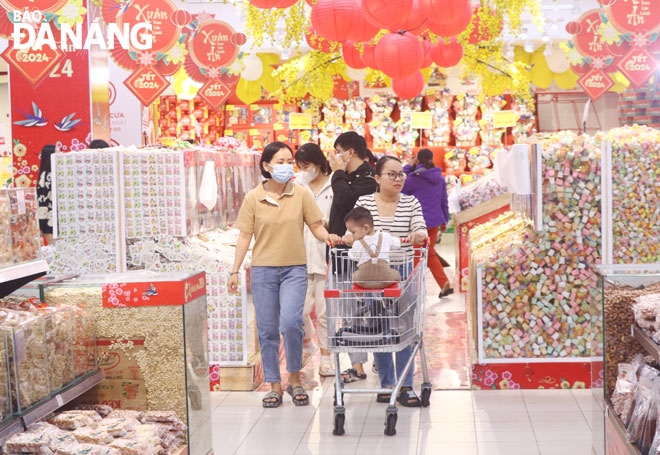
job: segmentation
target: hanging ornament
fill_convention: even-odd
[[[254,6],[258,8],[264,9],[268,9],[278,7],[278,3],[280,3],[280,0],[249,0],[250,3]]]
[[[191,13],[186,10],[180,9],[173,12],[170,18],[171,22],[175,25],[179,27],[184,27],[192,22],[192,17]]]
[[[404,78],[396,79],[392,79],[392,89],[396,95],[403,99],[411,99],[421,94],[425,85],[425,81],[422,72],[419,70]]]
[[[363,53],[361,57],[363,62],[370,68],[375,69],[379,69],[375,54],[376,44],[366,43],[364,47]]]
[[[394,27],[394,31],[407,31],[416,35],[420,35],[426,28],[427,21],[424,16],[421,7],[420,0],[413,0],[410,12],[407,18],[399,23]]]
[[[352,28],[357,25],[360,19],[360,14],[358,8],[358,3],[354,0],[318,0],[316,4],[312,7],[311,20],[314,29],[319,36],[332,41],[344,41],[350,37]]]
[[[439,42],[432,50],[433,61],[439,66],[445,68],[456,66],[462,58],[463,54],[463,46],[454,39],[452,39],[449,43]]]
[[[320,38],[316,33],[312,25],[310,25],[305,33],[305,39],[307,43],[312,49],[319,50],[325,53],[330,53],[334,52],[338,49],[338,45],[336,42],[330,41],[326,39]]]
[[[355,42],[365,42],[370,40],[376,36],[380,29],[380,27],[372,24],[367,20],[366,16],[361,7],[360,0],[355,0],[356,4],[356,9],[358,13],[359,17],[352,28],[348,37],[351,40]]]
[[[409,33],[390,33],[383,36],[376,46],[375,54],[378,67],[383,73],[392,78],[405,78],[421,68],[424,58],[424,51],[422,45],[417,37]]]
[[[546,61],[549,69],[554,73],[560,74],[565,72],[570,69],[570,63],[567,58],[565,53],[561,48],[555,47],[550,55],[546,57]]]
[[[276,6],[278,8],[283,9],[288,8],[296,4],[298,0],[279,0]]]
[[[242,78],[248,81],[256,81],[262,76],[263,72],[263,64],[260,58],[255,54],[249,54],[244,60],[245,69],[244,69],[242,74]]]
[[[432,51],[435,46],[433,44],[430,40],[425,38],[422,42],[422,44],[424,51],[424,59],[421,68],[428,68],[433,62],[433,58]]]
[[[406,20],[412,10],[413,0],[362,0],[362,9],[368,21],[380,28],[392,29],[402,22]]]
[[[420,0],[421,9],[425,17],[431,21],[440,24],[448,24],[457,21],[465,11],[467,0]]]
[[[342,55],[348,67],[355,69],[362,69],[367,67],[367,66],[362,59],[359,50],[355,47],[355,43],[349,40],[347,40],[342,46]]]
[[[456,21],[444,24],[439,24],[431,21],[427,22],[427,28],[437,36],[449,38],[454,37],[466,30],[473,16],[473,12],[470,4],[468,2],[463,13]]]

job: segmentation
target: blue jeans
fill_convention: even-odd
[[[398,378],[400,378],[406,365],[412,354],[412,348],[409,346],[395,353],[396,359],[396,372],[395,374],[394,355],[391,353],[374,353],[374,359],[377,367],[380,380],[382,387],[387,387],[394,386]],[[413,268],[412,264],[407,264],[394,267],[401,273],[402,280],[406,280],[412,272]],[[413,387],[414,367],[414,361],[403,383],[403,387]],[[402,298],[409,298],[417,296],[402,295]]]
[[[265,378],[265,382],[272,383],[281,383],[279,358],[280,332],[283,336],[287,365],[287,372],[292,373],[300,371],[302,367],[303,340],[304,336],[303,321],[303,314],[307,285],[307,266],[296,266],[272,267],[259,266],[252,267],[251,277],[253,300],[255,307],[257,326]]]

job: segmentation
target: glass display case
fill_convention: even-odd
[[[597,454],[640,454],[637,441],[630,442],[626,436],[627,426],[632,419],[631,415],[639,378],[645,362],[655,369],[660,361],[660,332],[656,333],[655,312],[660,309],[660,264],[642,265],[608,265],[599,267],[602,298],[595,300],[592,306],[592,338],[591,343],[592,369],[592,395],[593,399],[592,414],[593,447]],[[655,427],[652,435],[646,435],[646,439],[655,437]],[[626,374],[632,370],[632,375]]]
[[[11,264],[20,263],[36,259],[41,245],[40,234],[37,217],[37,197],[35,188],[18,188],[16,189],[0,189],[0,267]]]
[[[188,452],[192,455],[206,455],[212,449],[209,371],[207,355],[207,306],[205,273],[157,273],[140,271],[122,274],[84,276],[45,287],[45,301],[50,305],[66,303],[86,306],[95,319],[95,333],[99,365],[104,371],[106,379],[97,387],[81,397],[81,403],[97,404],[105,402],[112,402],[125,409],[173,411],[188,425]]]

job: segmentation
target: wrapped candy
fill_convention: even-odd
[[[470,208],[481,204],[487,201],[495,198],[507,192],[507,188],[498,184],[493,173],[488,175],[468,185],[461,187],[459,195],[459,201],[461,210],[466,210]]]
[[[517,142],[521,142],[525,139],[532,137],[536,131],[536,121],[533,110],[532,112],[527,104],[528,103],[518,97],[515,97],[512,104],[512,110],[515,112],[518,119],[516,126],[513,131],[514,140]]]
[[[387,149],[391,146],[396,126],[390,116],[396,104],[396,98],[389,96],[381,95],[377,95],[369,99],[368,104],[372,112],[372,119],[369,125],[369,130],[373,140],[373,148],[383,148]]]
[[[445,163],[445,169],[449,172],[461,172],[465,171],[466,166],[466,162],[465,151],[460,148],[452,148],[445,151],[444,159]]]
[[[453,98],[449,91],[436,91],[432,92],[427,95],[427,102],[429,109],[433,117],[432,129],[426,132],[430,146],[445,146],[449,144],[451,133],[451,122],[449,116],[449,111],[451,107]]]
[[[413,148],[419,136],[419,131],[412,128],[412,112],[420,112],[422,108],[423,97],[419,96],[411,100],[400,100],[398,104],[400,112],[400,118],[396,126],[395,137],[397,146],[401,148],[402,151],[407,152]]]
[[[345,126],[347,130],[354,131],[363,136],[365,136],[366,106],[367,106],[364,98],[356,97],[345,101],[345,118],[346,122]]]
[[[324,116],[323,121],[318,124],[320,131],[319,137],[320,141],[320,145],[323,150],[333,150],[335,140],[344,130],[344,125],[343,121],[344,113],[344,106],[343,102],[335,98],[332,98],[323,105],[322,111]]]

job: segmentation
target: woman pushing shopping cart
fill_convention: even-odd
[[[426,237],[426,228],[420,205],[416,198],[400,194],[405,177],[400,161],[392,156],[380,159],[376,169],[376,179],[381,187],[378,193],[360,198],[356,206],[365,208],[372,218],[371,227],[359,220],[347,219],[348,234],[344,240],[355,247],[350,251],[334,249],[328,269],[325,292],[328,322],[328,348],[335,358],[335,370],[339,371],[339,352],[373,352],[381,382],[381,389],[344,389],[340,375],[336,374],[334,435],[344,434],[345,409],[343,402],[343,393],[378,393],[378,401],[390,403],[386,411],[385,435],[396,434],[397,401],[405,406],[428,406],[431,392],[422,341],[425,300],[425,277],[428,244],[421,245]],[[416,351],[420,352],[424,380],[421,399],[413,391],[413,373]],[[410,244],[400,245],[400,237],[405,238]],[[396,353],[396,370],[394,363],[392,353]]]

